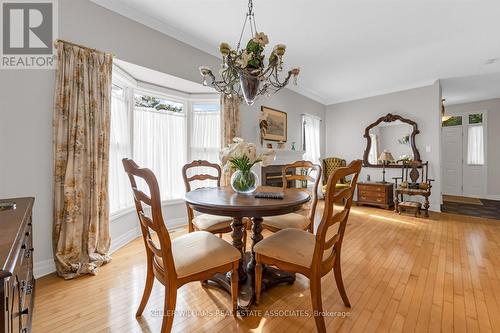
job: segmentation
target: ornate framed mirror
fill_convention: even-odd
[[[390,162],[386,161],[385,168],[401,168],[403,165],[403,161],[414,160],[420,160],[420,154],[415,143],[415,137],[419,132],[417,123],[411,120],[390,113],[385,116],[381,117],[365,129],[364,137],[367,141],[366,147],[363,157],[363,165],[366,167],[381,168],[385,165],[379,158],[383,152],[385,156],[391,156],[394,160]]]

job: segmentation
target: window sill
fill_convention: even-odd
[[[124,208],[114,212],[110,214],[109,218],[110,222],[113,222],[130,213],[135,212],[135,206],[131,206],[133,207]],[[161,202],[162,207],[167,206],[172,206],[180,204],[184,204],[184,200],[182,199],[172,199],[168,200],[165,200]]]

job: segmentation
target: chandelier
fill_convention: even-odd
[[[217,91],[226,96],[230,97],[234,96],[243,97],[248,105],[252,105],[258,95],[269,95],[278,91],[287,85],[293,76],[294,84],[300,71],[299,67],[289,70],[285,78],[281,82],[279,75],[283,70],[283,58],[286,48],[285,44],[278,44],[275,46],[267,59],[267,67],[264,50],[269,41],[268,36],[261,32],[257,32],[252,0],[249,0],[247,12],[236,49],[232,49],[230,45],[224,42],[220,44],[219,49],[222,56],[222,63],[220,71],[220,80],[217,80],[210,68],[203,66],[199,68],[200,72],[203,77],[203,85],[212,87]],[[252,38],[247,43],[245,47],[241,47],[241,41],[247,25],[249,25]]]

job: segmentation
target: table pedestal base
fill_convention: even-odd
[[[243,281],[240,280],[239,286],[238,307],[238,311],[241,316],[245,316],[255,301],[255,287],[254,280],[255,274],[253,270],[246,270],[247,278]],[[294,283],[296,277],[295,273],[285,272],[272,267],[265,266],[263,269],[262,284],[262,291],[264,291],[280,284],[286,283],[290,285]],[[217,273],[208,281],[214,283],[221,287],[229,293],[231,292],[231,288],[229,275]],[[251,258],[251,252],[246,252],[243,267],[246,267]]]

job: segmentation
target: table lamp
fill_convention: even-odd
[[[382,162],[383,166],[383,179],[382,183],[386,184],[385,175],[386,171],[385,170],[386,163],[395,161],[394,160],[394,158],[390,152],[386,150],[384,150],[380,155],[378,159],[378,160]]]

